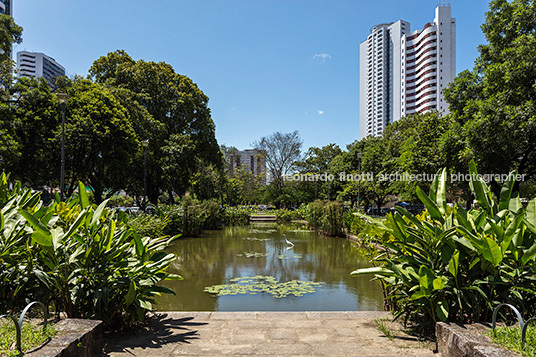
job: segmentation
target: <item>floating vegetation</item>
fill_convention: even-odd
[[[267,238],[259,238],[249,237],[245,237],[247,238],[243,238],[243,240],[252,241],[268,241],[272,239]]]
[[[301,259],[303,256],[300,254],[295,254],[292,256],[278,255],[278,258],[282,260],[285,259],[293,258],[296,259]]]
[[[316,288],[326,283],[320,282],[314,282],[295,280],[282,283],[272,276],[259,276],[236,278],[230,280],[231,284],[217,285],[205,287],[204,292],[217,295],[217,296],[234,295],[245,295],[243,294],[255,295],[258,293],[268,293],[272,295],[276,298],[282,298],[291,295],[298,297],[308,293],[312,293],[316,291]]]
[[[304,233],[315,232],[314,230],[304,229],[295,229],[291,230],[287,230],[287,232],[298,233]]]
[[[240,257],[244,256],[248,258],[252,258],[251,257],[255,258],[260,257],[264,257],[268,256],[268,253],[254,252],[245,252],[241,254],[240,253],[236,255]]]
[[[258,230],[260,229],[251,229],[247,232],[249,233],[260,234],[271,234],[276,233],[279,231],[275,229]]]

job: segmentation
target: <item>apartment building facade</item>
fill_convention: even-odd
[[[374,26],[366,41],[360,43],[360,139],[370,136],[380,136],[387,125],[407,115],[435,110],[444,113],[448,113],[448,107],[441,92],[456,75],[456,20],[451,17],[451,6],[437,6],[434,21],[426,24],[423,29],[412,31],[410,23],[402,20],[392,23],[385,23]]]
[[[51,88],[55,88],[55,82],[57,77],[65,75],[65,68],[62,66],[52,58],[43,53],[30,52],[26,51],[21,51],[17,53],[17,68],[19,77],[32,77],[37,78],[42,77],[46,79]]]

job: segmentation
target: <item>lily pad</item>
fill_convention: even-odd
[[[252,295],[262,292],[270,294],[276,298],[283,298],[291,295],[297,297],[302,296],[308,293],[312,293],[316,291],[315,287],[318,287],[324,284],[323,282],[315,282],[295,280],[284,282],[279,282],[275,277],[269,276],[260,276],[236,278],[230,280],[231,284],[223,285],[216,285],[204,288],[204,292],[219,296],[251,294]]]
[[[240,257],[244,256],[248,258],[253,258],[264,257],[268,256],[268,253],[254,252],[245,252],[242,254],[240,253],[236,255]]]

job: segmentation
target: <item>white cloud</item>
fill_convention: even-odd
[[[332,58],[331,55],[330,55],[326,53],[322,53],[318,54],[315,54],[313,57],[314,60],[317,60],[323,62],[324,64],[327,60]]]
[[[322,110],[317,110],[318,115],[323,115],[324,113],[324,111]]]

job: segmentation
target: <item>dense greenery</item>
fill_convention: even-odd
[[[499,303],[509,303],[519,308],[524,316],[533,316],[535,312],[536,294],[536,243],[536,199],[532,200],[525,210],[514,187],[515,171],[503,185],[499,200],[494,200],[490,189],[477,174],[474,162],[471,166],[471,190],[478,202],[478,207],[467,211],[461,207],[448,207],[446,197],[446,170],[442,170],[434,181],[427,196],[419,187],[416,192],[428,210],[417,217],[401,207],[397,207],[397,213],[387,215],[385,222],[368,220],[375,230],[370,231],[369,239],[375,240],[385,247],[386,251],[375,259],[379,267],[357,270],[351,274],[372,274],[384,284],[391,309],[399,316],[421,319],[425,322],[447,321],[470,322],[490,319],[494,307]]]
[[[0,313],[22,309],[27,302],[36,300],[55,305],[56,311],[63,311],[70,317],[92,318],[102,320],[110,327],[119,328],[128,326],[137,321],[143,320],[146,312],[152,310],[153,297],[162,293],[174,293],[168,289],[157,285],[158,281],[179,278],[164,271],[176,257],[163,251],[173,238],[155,238],[143,237],[127,226],[105,207],[106,202],[91,206],[83,184],[79,184],[79,195],[66,202],[54,201],[45,207],[40,200],[40,193],[32,194],[31,190],[22,188],[18,183],[12,191],[8,190],[7,175],[1,174],[0,182]]]
[[[342,203],[335,201],[326,201],[318,200],[308,204],[307,209],[306,218],[310,226],[324,234],[332,236],[343,236],[344,206]]]

